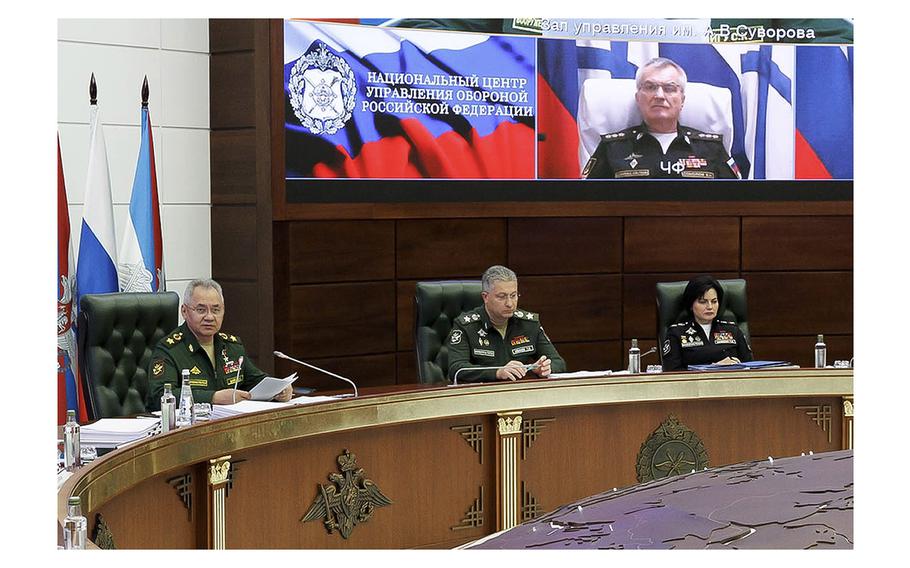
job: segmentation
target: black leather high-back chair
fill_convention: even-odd
[[[669,325],[688,319],[688,311],[683,302],[683,294],[689,281],[679,281],[675,282],[661,282],[656,284],[658,350],[663,360],[663,346]],[[723,302],[719,307],[717,319],[736,322],[737,326],[742,330],[747,342],[751,343],[748,322],[746,287],[746,281],[742,279],[718,280],[724,292]]]
[[[415,342],[419,381],[426,384],[447,382],[448,360],[447,348],[444,343],[452,327],[454,319],[463,312],[475,308],[483,303],[481,293],[482,288],[480,280],[468,281],[425,281],[417,283],[415,298]]]
[[[149,386],[147,371],[154,346],[163,337],[177,327],[179,296],[173,292],[160,293],[131,293],[87,294],[81,298],[78,324],[79,366],[83,380],[83,389],[90,420],[146,413],[146,398]]]

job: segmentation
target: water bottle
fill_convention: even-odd
[[[81,514],[81,499],[77,496],[72,496],[68,498],[67,515],[64,519],[63,524],[64,549],[85,549],[87,538],[87,519]]]
[[[179,408],[177,413],[176,424],[178,428],[194,424],[194,402],[190,382],[190,372],[186,369],[182,369],[182,379]]]
[[[176,429],[176,399],[172,392],[172,386],[169,382],[164,385],[164,392],[161,398],[161,430],[163,434]]]
[[[632,339],[631,347],[629,350],[629,360],[628,371],[631,373],[640,373],[640,350],[638,346],[638,339]]]
[[[815,345],[815,368],[824,368],[826,365],[826,355],[827,351],[826,346],[823,335],[819,334],[817,337],[817,342]]]
[[[66,470],[71,472],[82,465],[81,460],[81,451],[80,426],[76,420],[75,415],[75,410],[68,410],[66,422],[64,426],[64,463]]]

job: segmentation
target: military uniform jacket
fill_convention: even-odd
[[[506,365],[510,360],[516,360],[526,364],[534,363],[540,356],[545,355],[551,360],[551,373],[564,372],[566,368],[565,363],[547,336],[541,325],[537,314],[523,310],[516,310],[508,322],[504,339],[490,321],[484,305],[482,305],[457,317],[446,341],[448,352],[448,378],[453,380],[457,371],[462,368],[476,366],[485,367]],[[495,381],[496,370],[474,371],[467,370],[458,374],[458,382],[472,382]]]
[[[195,336],[185,323],[158,342],[153,352],[148,373],[150,383],[147,404],[148,410],[159,410],[165,382],[171,384],[179,405],[182,369],[190,370],[190,383],[193,393],[194,402],[202,402],[211,403],[213,394],[220,389],[233,388],[240,369],[240,382],[236,389],[248,391],[268,375],[256,367],[245,353],[245,348],[238,337],[222,332],[214,336],[214,366]],[[239,356],[244,356],[242,368],[238,366]]]
[[[648,132],[646,125],[642,124],[619,132],[602,135],[600,143],[586,165],[582,175],[584,179],[629,178],[684,178],[688,179],[739,178],[738,169],[734,170],[735,163],[725,151],[722,135],[702,132],[682,125],[678,126],[677,138],[673,140],[665,155],[658,140]]]
[[[753,361],[752,351],[742,332],[734,322],[724,321],[715,319],[712,323],[710,337],[705,336],[703,328],[696,321],[689,321],[669,326],[663,348],[663,371],[688,370],[689,365],[713,364],[727,357],[736,357],[743,362]]]

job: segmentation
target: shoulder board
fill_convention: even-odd
[[[539,317],[536,313],[524,310],[516,310],[512,317],[520,320],[531,321],[539,321]]]
[[[225,332],[219,332],[219,337],[223,340],[227,342],[234,343],[240,343],[240,340],[236,336],[224,333]]]
[[[627,134],[625,131],[621,131],[617,132],[611,133],[601,135],[601,141],[609,142],[610,141],[620,140],[626,138]]]
[[[457,317],[455,321],[463,325],[468,325],[474,323],[478,323],[482,321],[480,315],[473,311],[469,311],[461,314]]]
[[[713,133],[708,133],[696,131],[687,131],[686,135],[698,140],[706,141],[721,142],[722,140],[722,135]]]
[[[185,334],[181,331],[176,331],[163,339],[164,344],[168,348],[172,348],[179,344],[182,340]]]
[[[719,322],[717,323],[732,325],[738,325],[734,322],[721,320],[716,320]]]
[[[680,327],[690,325],[690,322],[679,322],[681,323],[676,323],[672,324],[669,326],[667,327]]]

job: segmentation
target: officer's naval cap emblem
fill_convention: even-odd
[[[333,134],[342,128],[351,117],[355,105],[356,91],[356,80],[351,67],[339,56],[331,52],[324,42],[317,40],[310,47],[296,62],[290,74],[288,85],[290,103],[300,123],[314,134]]]

